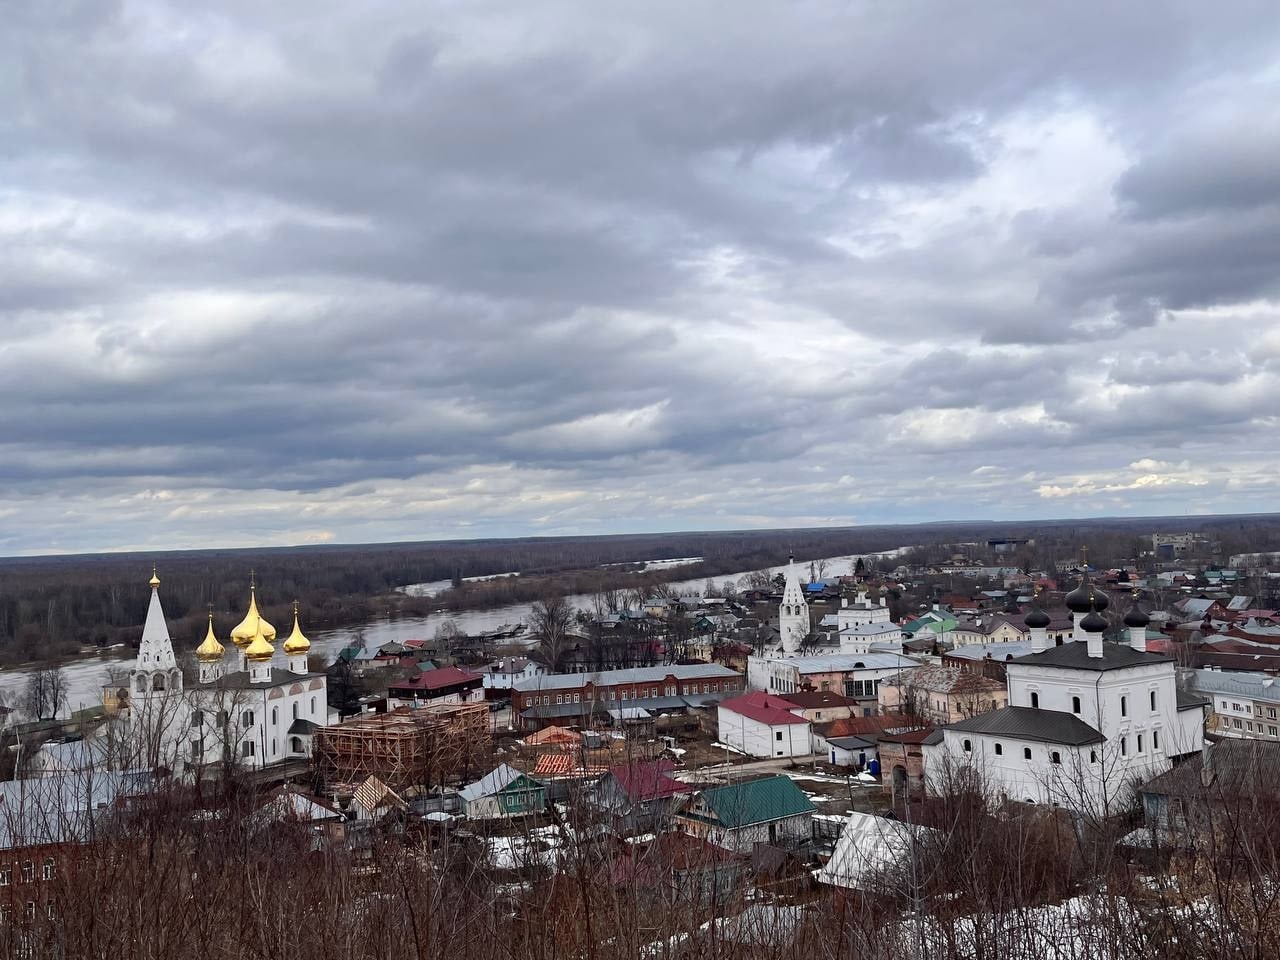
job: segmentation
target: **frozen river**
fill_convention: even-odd
[[[376,619],[363,624],[332,629],[308,631],[313,651],[332,659],[342,649],[362,636],[366,647],[374,648],[391,641],[403,642],[412,639],[431,639],[442,625],[450,621],[464,634],[482,633],[526,622],[533,603],[523,602],[481,610],[449,611],[418,617]],[[73,661],[62,668],[68,684],[70,708],[75,709],[100,703],[102,685],[107,682],[109,668],[127,669],[132,660],[108,654],[96,658]],[[29,672],[26,667],[0,671],[0,696],[5,704],[13,706]],[[850,573],[858,557],[896,556],[912,547],[902,547],[880,553],[825,558],[825,576],[832,577]],[[671,587],[680,595],[701,595],[706,577],[672,582]],[[726,581],[737,581],[756,571],[746,570],[711,578],[718,587]],[[574,607],[589,608],[592,604],[591,595],[568,595],[568,602]],[[771,576],[786,569],[784,564],[764,570]],[[803,574],[807,576],[809,560],[799,561]],[[428,588],[436,584],[413,585]],[[276,623],[277,629],[288,629]]]

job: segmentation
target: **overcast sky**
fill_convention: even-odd
[[[403,2],[46,0],[5,5],[0,68],[0,554],[889,522],[1275,510],[1280,428],[1280,24],[1273,3],[662,2]]]

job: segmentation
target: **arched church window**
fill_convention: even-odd
[[[278,708],[273,705],[271,713],[271,722],[274,727],[278,724]]]
[[[163,674],[155,674],[152,679],[152,691],[164,691],[166,688],[165,678]]]
[[[290,748],[293,753],[304,753],[302,741],[300,737],[295,736],[290,739]]]
[[[299,705],[297,701],[292,702],[292,719],[297,720],[299,717]]]
[[[138,694],[144,694],[146,691],[146,684],[145,677],[139,676],[136,681],[136,686]]]

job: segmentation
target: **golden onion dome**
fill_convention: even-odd
[[[261,620],[254,636],[244,652],[247,659],[253,662],[263,662],[270,661],[274,655],[274,649],[263,633]]]
[[[283,645],[284,652],[288,654],[299,654],[309,652],[310,641],[301,631],[299,623],[298,611],[299,603],[294,601],[294,620],[292,632]]]
[[[153,589],[158,588],[160,584],[160,580],[158,576],[156,567],[153,563],[153,575],[149,582],[149,584]]]
[[[212,610],[208,616],[208,627],[206,635],[203,641],[197,648],[195,652],[198,659],[203,662],[215,662],[221,659],[224,653],[224,647],[217,639],[214,632]]]
[[[249,609],[244,619],[231,631],[231,639],[237,646],[246,647],[255,637],[260,627],[264,638],[269,642],[274,641],[276,637],[276,629],[260,615],[256,602],[256,588],[251,585],[251,595]]]

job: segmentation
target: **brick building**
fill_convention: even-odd
[[[722,665],[698,663],[663,665],[587,673],[555,674],[537,676],[516,683],[512,690],[512,711],[525,728],[548,724],[573,725],[627,707],[672,710],[699,706],[742,691],[745,683],[742,675]]]

